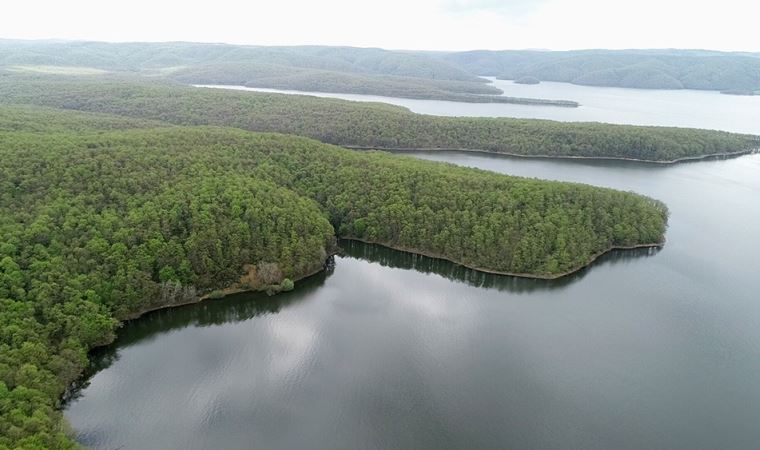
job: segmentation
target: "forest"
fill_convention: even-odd
[[[0,106],[0,403],[0,448],[73,448],[59,409],[61,396],[86,364],[88,349],[111,341],[120,321],[156,307],[196,301],[231,286],[275,291],[292,289],[295,281],[321,268],[337,237],[354,238],[434,255],[476,268],[546,277],[557,276],[586,265],[597,254],[611,248],[662,244],[669,214],[661,202],[639,195],[583,185],[519,178],[377,152],[357,152],[299,137],[206,126],[176,126],[155,121],[31,106]]]
[[[430,55],[418,52],[392,51],[375,48],[334,47],[324,46],[254,46],[223,44],[176,42],[154,43],[124,43],[0,40],[0,66],[41,65],[91,67],[109,71],[154,71],[159,74],[161,70],[196,66],[233,63],[264,63],[284,67],[323,70],[338,72],[387,75],[425,79],[464,81],[483,83],[482,79],[455,65]]]
[[[728,93],[760,90],[760,54],[688,50],[583,50],[579,51],[475,51],[445,54],[443,59],[476,74],[514,80],[529,76],[542,81],[566,82],[583,85],[652,89],[691,89],[724,91]]]
[[[209,125],[230,126],[251,131],[277,132],[314,138],[323,142],[349,147],[391,149],[465,149],[524,156],[620,158],[659,162],[702,157],[708,155],[746,152],[759,147],[757,137],[712,130],[591,123],[568,123],[529,119],[444,117],[415,114],[404,108],[385,104],[291,95],[199,88],[137,77],[103,76],[88,77],[15,74],[0,75],[0,104],[31,104],[163,121],[178,125]]]
[[[312,46],[292,47],[268,47],[186,43],[138,43],[116,44],[92,42],[68,42],[0,41],[0,68],[25,71],[43,71],[50,67],[76,68],[80,70],[128,73],[138,73],[145,76],[173,79],[196,84],[231,84],[270,88],[352,93],[454,101],[518,103],[573,106],[573,102],[555,102],[537,99],[523,99],[500,96],[501,90],[487,84],[485,80],[441,60],[422,54],[372,49]]]
[[[292,68],[267,64],[242,64],[226,63],[204,66],[195,66],[168,73],[168,77],[184,83],[206,85],[238,85],[250,87],[319,92],[336,92],[369,95],[378,95],[405,98],[440,100],[476,103],[501,103],[569,107],[579,107],[578,103],[573,101],[514,97],[501,95],[501,90],[488,84],[463,81],[443,80],[436,80],[386,75],[368,75],[309,69]]]

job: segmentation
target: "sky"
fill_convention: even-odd
[[[696,0],[371,0],[283,0],[265,1],[215,0],[211,2],[192,2],[185,0],[3,0],[0,15],[0,38],[19,39],[56,39],[114,41],[185,41],[267,45],[314,44],[425,50],[517,49],[546,49],[559,50],[597,48],[695,48],[732,51],[760,51],[760,36],[757,32],[760,2],[756,0],[722,0],[718,3]]]

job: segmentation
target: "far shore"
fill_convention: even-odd
[[[760,147],[733,152],[718,153],[679,158],[671,160],[652,160],[632,158],[617,157],[558,155],[528,155],[479,149],[453,148],[418,148],[367,146],[347,145],[341,146],[345,148],[355,150],[373,150],[402,153],[407,152],[464,152],[530,159],[571,160],[625,161],[650,164],[667,165],[671,165],[683,162],[698,161],[736,157],[760,152]]]
[[[446,261],[480,272],[491,274],[531,279],[548,280],[558,279],[578,272],[590,266],[600,257],[615,250],[630,250],[646,248],[663,248],[664,240],[660,242],[641,244],[630,246],[612,246],[591,256],[586,262],[566,271],[554,274],[543,273],[525,273],[498,271],[472,265],[438,254],[396,245],[353,237],[341,237],[338,239],[361,242],[367,244],[379,245],[390,249]],[[123,322],[134,320],[144,315],[155,311],[197,304],[205,300],[212,299],[211,291],[191,301],[173,304],[153,306],[131,314],[124,318]],[[221,289],[222,296],[212,298],[219,299],[232,295],[249,292],[266,292],[262,289],[241,288],[236,285]],[[293,280],[296,283],[324,271],[324,265]],[[109,341],[93,348],[109,345],[113,341]],[[336,252],[327,257],[335,256]]]

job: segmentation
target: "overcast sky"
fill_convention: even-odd
[[[396,49],[419,49],[442,50],[543,48],[550,49],[611,48],[702,48],[720,50],[760,51],[760,37],[757,22],[760,17],[760,0],[723,0],[719,2],[691,0],[378,0],[365,2],[357,0],[300,0],[248,1],[222,0],[195,2],[184,0],[3,0],[0,12],[0,37],[28,39],[52,38],[115,41],[166,41],[175,40],[270,45],[312,44],[368,46]]]

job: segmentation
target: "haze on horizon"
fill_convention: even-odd
[[[198,7],[179,0],[139,0],[112,2],[89,0],[28,0],[9,2],[0,16],[0,39],[55,39],[109,41],[185,41],[264,45],[339,45],[421,50],[530,49],[568,50],[573,49],[678,48],[760,52],[760,42],[755,33],[760,4],[749,0],[723,0],[720,4],[682,0],[645,0],[614,2],[602,0],[391,0],[364,2],[345,0],[253,2],[218,0],[205,7]]]

